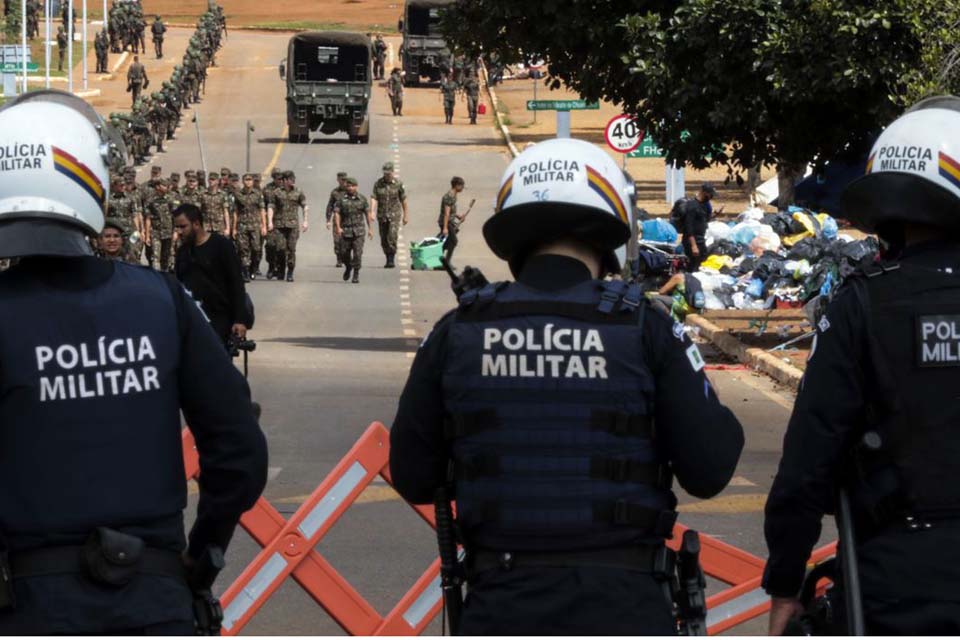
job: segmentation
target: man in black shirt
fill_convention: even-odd
[[[698,270],[701,263],[707,257],[706,234],[707,228],[712,215],[711,201],[716,195],[716,191],[712,184],[704,183],[695,197],[691,198],[685,198],[677,202],[671,215],[671,221],[683,236],[682,242],[685,254],[689,257],[688,270],[693,273]]]
[[[176,254],[175,271],[177,277],[201,305],[215,331],[225,344],[232,334],[244,340],[249,324],[241,264],[233,243],[228,239],[214,232],[208,232],[203,226],[203,218],[201,210],[193,204],[183,204],[174,211],[174,226],[183,244]]]

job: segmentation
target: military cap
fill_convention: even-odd
[[[233,172],[227,167],[222,167],[220,171],[221,176],[228,176]]]
[[[172,172],[170,175],[170,179],[174,181],[178,181],[179,180],[181,176],[180,174],[176,172]]]
[[[110,177],[110,183],[112,184],[116,183],[120,183],[123,181],[123,177],[119,174],[111,174]]]
[[[277,168],[274,168],[271,172],[271,177],[275,179],[281,177],[284,173],[281,169]]]
[[[208,177],[208,181],[211,182],[219,182],[220,178],[216,173],[210,173]]]
[[[192,170],[186,170],[183,175],[188,179],[192,178],[196,178],[196,171]]]
[[[160,166],[152,166],[151,169],[151,174],[154,175],[158,175],[162,173],[162,167]]]
[[[124,170],[123,174],[126,176],[132,175],[136,175],[136,169],[133,167],[129,167],[129,166],[124,168]]]
[[[346,177],[344,181],[347,185],[358,186],[358,182],[356,178],[350,177]]]
[[[395,170],[395,166],[393,162],[386,162],[383,166],[382,170],[385,172],[391,172]]]
[[[228,178],[231,181],[235,181],[240,179],[240,178],[239,174],[235,173],[231,173]]]
[[[164,186],[169,187],[170,185],[170,181],[164,178],[160,178],[154,183],[158,186]]]
[[[338,172],[337,177],[339,179],[344,179],[348,177],[348,175],[346,172],[340,171],[342,172]]]
[[[295,172],[291,170],[288,170],[283,173],[283,178],[286,179],[290,179],[295,180]]]
[[[243,180],[250,179],[255,179],[255,174],[251,173],[245,173],[243,176]]]
[[[128,229],[126,224],[121,219],[113,217],[107,217],[104,221],[104,230],[107,228],[113,228],[121,232],[121,234],[126,235],[128,234]]]

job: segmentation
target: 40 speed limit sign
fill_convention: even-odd
[[[622,115],[613,118],[607,125],[605,131],[605,136],[607,144],[614,150],[620,153],[626,154],[638,148],[641,144],[645,136],[645,131],[640,126],[636,119],[626,115]]]

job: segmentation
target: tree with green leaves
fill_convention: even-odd
[[[21,2],[12,2],[6,8],[4,19],[4,29],[3,27],[4,41],[7,43],[15,43],[20,41],[21,37]]]
[[[671,160],[701,168],[714,164],[727,166],[732,177],[757,164],[775,165],[785,178],[791,179],[808,164],[861,156],[879,131],[919,97],[952,89],[945,79],[945,61],[960,37],[954,26],[960,13],[960,0],[891,0],[869,4],[858,0],[752,0],[608,1],[547,0],[535,3],[517,3],[506,0],[460,0],[444,18],[449,38],[467,53],[493,52],[509,64],[535,55],[548,60],[552,86],[566,85],[589,100],[606,99],[641,119]]]

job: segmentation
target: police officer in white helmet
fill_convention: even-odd
[[[391,433],[391,473],[401,496],[416,504],[431,503],[437,489],[448,487],[455,499],[469,593],[457,633],[467,635],[538,635],[673,634],[678,628],[669,603],[670,555],[663,547],[676,522],[673,476],[691,494],[706,499],[722,491],[733,474],[743,445],[742,428],[731,412],[721,405],[704,373],[704,361],[681,327],[647,305],[639,288],[605,277],[619,273],[632,218],[632,182],[606,153],[585,141],[552,140],[527,149],[508,168],[498,194],[495,213],[484,226],[484,236],[495,254],[508,262],[517,282],[493,284],[461,295],[459,307],[440,320],[415,359]]]
[[[216,549],[225,549],[241,514],[254,504],[266,481],[266,445],[251,408],[248,388],[195,304],[171,277],[149,269],[94,257],[89,242],[103,228],[109,169],[124,153],[111,128],[82,100],[62,92],[40,90],[0,108],[0,258],[18,258],[18,264],[0,275],[0,474],[0,635],[108,634],[194,635],[194,594],[205,585],[187,585],[199,564],[218,565]],[[182,524],[187,492],[181,445],[181,409],[195,436],[202,472],[197,520],[187,537]]]
[[[766,508],[765,531],[770,554],[763,584],[773,599],[769,633],[778,636],[801,609],[798,597],[811,550],[819,538],[823,515],[836,512],[839,488],[850,494],[866,633],[873,635],[960,635],[960,485],[955,472],[960,453],[960,225],[960,99],[948,96],[923,100],[886,129],[872,147],[865,176],[850,184],[842,198],[844,216],[865,232],[877,232],[887,250],[882,261],[851,278],[838,292],[819,323],[813,350],[786,435],[782,460]]]

